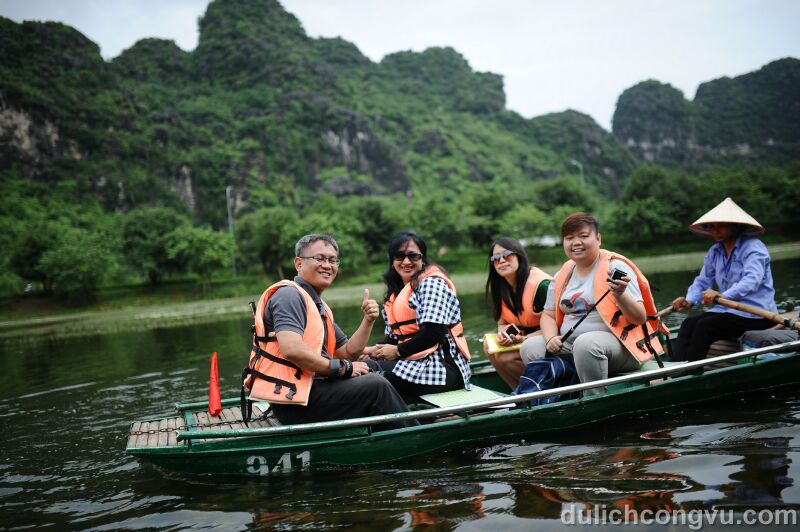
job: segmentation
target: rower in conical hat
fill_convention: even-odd
[[[695,221],[689,228],[693,233],[712,237],[715,241],[706,256],[701,271],[687,291],[686,297],[677,297],[673,302],[673,310],[684,311],[697,304],[712,305],[718,296],[777,313],[769,253],[763,242],[756,237],[766,231],[762,225],[728,197]],[[746,312],[716,305],[705,312],[688,318],[682,323],[672,357],[676,360],[698,360],[705,357],[711,344],[720,339],[736,340],[746,331],[767,329],[773,325],[771,321]]]

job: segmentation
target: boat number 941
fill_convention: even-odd
[[[247,465],[246,470],[247,474],[266,476],[272,474],[287,472],[298,469],[309,469],[311,462],[311,456],[310,451],[304,451],[297,454],[285,453],[278,458],[274,463],[263,456],[255,455],[248,456],[246,460]]]

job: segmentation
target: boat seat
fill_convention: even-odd
[[[714,357],[737,352],[741,350],[739,343],[737,341],[729,340],[718,340],[711,344],[706,357]]]
[[[502,394],[489,389],[474,385],[472,385],[470,390],[462,389],[432,394],[428,394],[420,396],[421,399],[438,407],[446,407],[466,405],[498,398],[506,397],[509,394]]]

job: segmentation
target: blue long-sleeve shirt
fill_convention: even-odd
[[[777,312],[769,254],[765,245],[758,238],[739,236],[731,253],[728,257],[722,243],[717,243],[712,246],[706,256],[701,271],[687,291],[686,299],[696,305],[700,303],[702,291],[716,286],[722,297],[773,312]],[[728,312],[749,318],[759,318],[752,314],[717,305],[708,310],[712,312]]]

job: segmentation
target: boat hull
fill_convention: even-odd
[[[354,427],[299,434],[283,434],[184,441],[172,446],[127,449],[128,453],[167,469],[187,474],[254,476],[272,476],[297,471],[390,463],[450,448],[484,444],[558,432],[624,417],[667,410],[733,395],[800,383],[800,353],[792,353],[765,360],[744,359],[731,367],[708,370],[701,374],[684,375],[656,382],[634,382],[617,385],[604,394],[535,407],[471,412],[412,428],[372,433],[368,427]],[[475,384],[488,386],[498,380],[492,372],[476,372]]]

